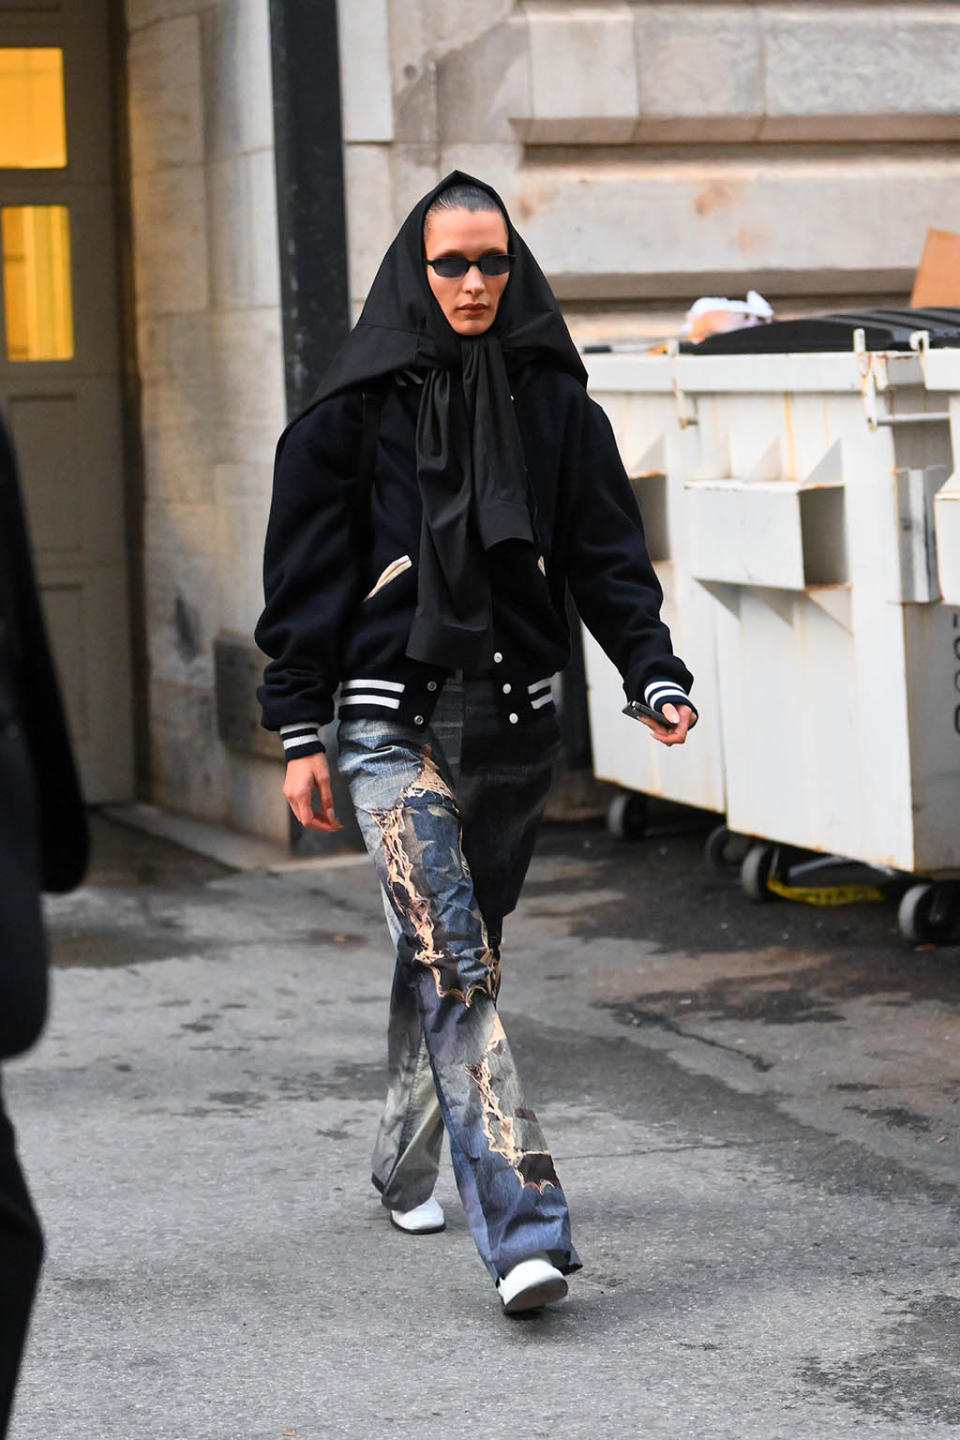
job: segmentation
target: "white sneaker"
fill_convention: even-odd
[[[513,1314],[542,1307],[563,1299],[568,1294],[568,1284],[562,1274],[550,1263],[545,1254],[538,1254],[516,1264],[496,1284],[502,1301],[504,1313]]]
[[[438,1232],[445,1228],[445,1216],[442,1207],[434,1197],[430,1197],[427,1201],[408,1211],[391,1210],[390,1217],[393,1225],[407,1233],[422,1234]]]

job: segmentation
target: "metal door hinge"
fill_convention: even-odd
[[[867,350],[864,328],[854,330],[853,347],[860,378],[860,385],[868,428],[873,432],[882,427],[890,427],[899,425],[944,423],[950,420],[949,412],[942,411],[893,413],[881,410],[878,397],[881,392],[892,393],[893,389],[889,384],[886,353]],[[925,371],[926,354],[929,348],[929,332],[919,331],[910,335],[910,346],[920,359],[921,369]]]

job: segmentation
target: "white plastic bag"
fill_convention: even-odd
[[[702,297],[688,310],[682,332],[683,337],[697,343],[711,335],[768,323],[774,318],[773,307],[757,292],[751,289],[743,302],[722,297]]]

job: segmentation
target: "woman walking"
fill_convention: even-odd
[[[509,1314],[535,1308],[566,1295],[566,1275],[579,1268],[563,1191],[536,1117],[526,1105],[497,1009],[503,919],[516,906],[560,746],[550,678],[569,658],[564,592],[569,585],[582,617],[623,675],[627,699],[645,702],[676,728],[646,721],[662,744],[682,743],[697,714],[687,698],[691,680],[658,616],[662,594],[646,553],[640,517],[607,420],[585,391],[585,372],[545,278],[490,186],[455,171],[414,208],[385,256],[359,321],[326,376],[314,404],[280,438],[265,555],[265,607],[255,638],[271,659],[260,693],[265,727],[281,732],[287,763],[284,793],[301,824],[323,830],[338,828],[320,729],[333,718],[333,696],[339,688],[339,762],[381,884],[396,955],[389,1030],[389,1090],[374,1154],[373,1178],[395,1225],[413,1233],[443,1228],[443,1211],[433,1197],[443,1129],[448,1133],[457,1184],[476,1244]]]

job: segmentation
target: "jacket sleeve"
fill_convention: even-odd
[[[639,508],[624,468],[608,418],[597,403],[581,392],[569,415],[564,457],[566,504],[563,562],[568,583],[581,618],[622,676],[627,700],[645,700],[655,708],[686,699],[693,677],[672,649],[669,630],[660,617],[663,593],[647,551]]]
[[[333,696],[338,686],[341,633],[356,600],[356,574],[351,535],[356,463],[360,440],[361,399],[349,394],[323,401],[287,428],[278,445],[264,556],[265,607],[255,630],[256,643],[271,658],[258,691],[264,728],[281,732],[287,758],[322,752],[320,729],[333,717]]]

